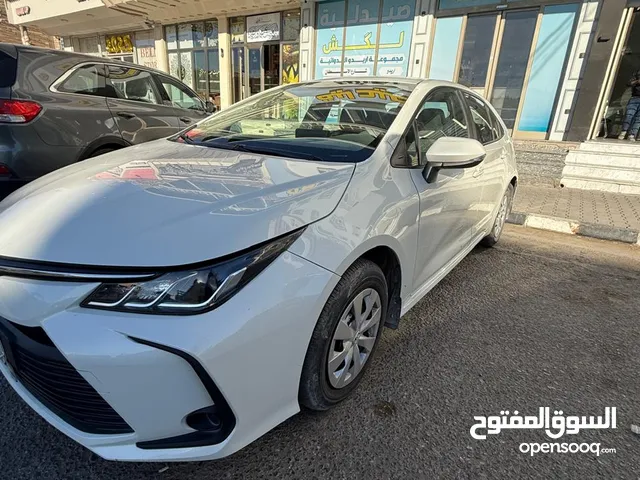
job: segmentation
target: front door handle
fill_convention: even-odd
[[[136,115],[131,113],[127,112],[120,111],[120,112],[115,113],[119,116],[126,119],[131,119],[136,118]]]
[[[179,120],[183,122],[188,124],[193,122],[193,120],[191,118],[187,117],[180,117]]]

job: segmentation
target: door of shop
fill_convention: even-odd
[[[640,136],[640,87],[634,88],[640,78],[640,8],[628,8],[622,20],[619,45],[614,53],[614,61],[608,78],[605,83],[605,92],[591,139],[595,137],[616,139],[620,136],[622,140],[628,140],[632,134],[635,140]],[[623,133],[625,126],[627,130]]]
[[[500,114],[514,137],[528,139],[546,139],[562,75],[566,62],[580,4],[576,3],[485,13],[481,13],[437,19],[429,72],[429,78],[455,81],[468,86],[491,101]]]
[[[232,59],[233,63],[233,71],[234,101],[239,101],[257,93],[288,83],[296,83],[298,78],[299,44],[287,42],[271,42],[262,44],[249,44],[248,46],[234,47]]]

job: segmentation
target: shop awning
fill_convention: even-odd
[[[129,15],[120,11],[106,8],[102,1],[98,0],[74,1],[16,0],[7,4],[7,14],[9,22],[16,25],[35,26],[49,34],[62,36],[73,35],[84,35],[150,28],[146,25],[143,17]]]
[[[111,9],[128,15],[141,17],[151,21],[164,24],[177,23],[193,20],[200,20],[222,16],[231,17],[278,11],[300,7],[301,0],[267,0],[260,2],[252,0],[126,0],[102,0],[105,5]]]

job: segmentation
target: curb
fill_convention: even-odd
[[[528,227],[568,234],[600,239],[605,240],[616,241],[640,246],[640,232],[635,230],[614,227],[603,225],[587,223],[582,223],[568,219],[538,215],[527,214],[518,212],[511,212],[507,219],[507,223]]]

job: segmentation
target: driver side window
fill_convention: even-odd
[[[421,107],[414,121],[418,138],[418,145],[420,153],[420,165],[424,166],[426,162],[426,152],[437,139],[443,137],[454,137],[469,138],[469,131],[463,105],[459,95],[454,89],[441,88],[428,95]]]
[[[179,83],[168,77],[162,76],[158,76],[161,84],[169,99],[170,104],[175,107],[200,111],[204,110],[203,103],[201,99],[193,92],[190,91]]]

